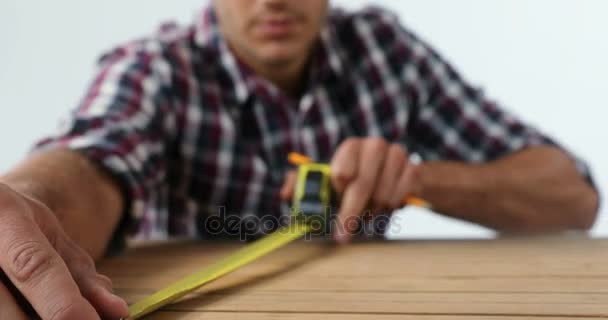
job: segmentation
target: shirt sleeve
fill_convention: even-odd
[[[140,42],[116,49],[100,59],[98,71],[83,100],[62,125],[56,134],[39,142],[33,151],[39,151],[62,148],[74,150],[84,155],[115,179],[121,187],[125,200],[125,214],[119,233],[141,231],[163,233],[167,230],[151,230],[154,221],[158,222],[167,210],[163,193],[163,183],[167,169],[167,146],[175,135],[175,115],[170,103],[169,90],[171,79],[168,65],[163,59],[158,45],[152,42]]]
[[[491,161],[532,146],[549,145],[561,148],[574,160],[581,175],[594,186],[589,168],[583,161],[532,126],[526,123],[485,96],[483,91],[471,85],[444,59],[430,46],[400,24],[397,18],[392,14],[376,8],[372,14],[379,42],[384,44],[389,60],[404,82],[412,102],[412,113],[408,124],[407,141],[408,147],[419,154],[424,160],[451,160],[475,163]]]

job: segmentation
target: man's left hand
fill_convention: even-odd
[[[392,144],[380,138],[349,138],[339,146],[331,161],[331,179],[333,187],[341,200],[333,239],[340,243],[348,243],[359,226],[360,216],[368,210],[372,213],[389,210],[397,209],[403,206],[403,199],[407,196],[419,196],[421,191],[419,180],[419,166],[410,163],[408,153],[400,144]],[[290,199],[293,193],[296,177],[295,172],[290,172],[287,176],[281,191],[281,197],[285,200]]]

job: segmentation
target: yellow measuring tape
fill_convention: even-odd
[[[130,316],[124,320],[135,320],[156,310],[161,307],[177,300],[194,291],[204,285],[229,273],[303,236],[311,230],[311,227],[306,223],[295,222],[278,230],[271,234],[246,246],[234,253],[197,272],[190,275],[159,291],[145,298],[129,307]]]
[[[314,163],[307,157],[293,153],[288,157],[291,163],[299,166],[298,175],[294,192],[293,210],[295,218],[291,224],[281,228],[269,235],[246,246],[232,254],[195,273],[188,276],[130,306],[129,311],[129,317],[123,320],[135,320],[179,299],[208,283],[252,262],[261,257],[313,231],[317,231],[318,226],[313,228],[312,219],[317,218],[327,219],[329,218],[319,211],[331,205],[331,188],[329,180],[330,171],[329,165]],[[403,204],[425,205],[425,201],[414,198],[405,198]]]

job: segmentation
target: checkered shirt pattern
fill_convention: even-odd
[[[449,160],[478,163],[494,160],[530,146],[555,143],[530,126],[525,124],[484,96],[483,92],[467,83],[436,51],[403,26],[393,14],[378,8],[368,8],[353,12],[332,8],[311,57],[304,94],[298,99],[291,98],[257,75],[233,55],[220,33],[213,7],[203,9],[190,27],[166,23],[154,35],[116,48],[100,58],[99,69],[84,98],[55,134],[37,144],[37,150],[66,148],[80,152],[104,169],[120,183],[126,199],[125,229],[140,239],[162,239],[172,236],[207,237],[204,220],[210,216],[239,217],[243,221],[256,217],[284,217],[289,214],[288,206],[279,200],[279,191],[289,166],[286,155],[293,151],[305,154],[318,161],[328,162],[340,143],[350,137],[381,137],[420,155],[424,161]],[[259,218],[256,223],[247,224],[248,233],[260,235],[277,227]],[[577,160],[581,174],[591,179],[585,165]]]

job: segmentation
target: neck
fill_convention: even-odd
[[[279,64],[266,66],[262,65],[258,66],[251,66],[257,74],[271,82],[286,94],[292,97],[296,97],[301,93],[306,73],[306,69],[308,60],[306,56],[305,58],[298,61],[294,61],[287,64],[277,65]]]
[[[251,57],[246,54],[242,54],[237,50],[233,50],[238,58],[251,68],[256,74],[269,81],[290,97],[297,97],[301,92],[304,81],[307,66],[309,59],[309,55],[303,55],[303,56],[284,63],[272,63],[264,64],[254,57]]]

